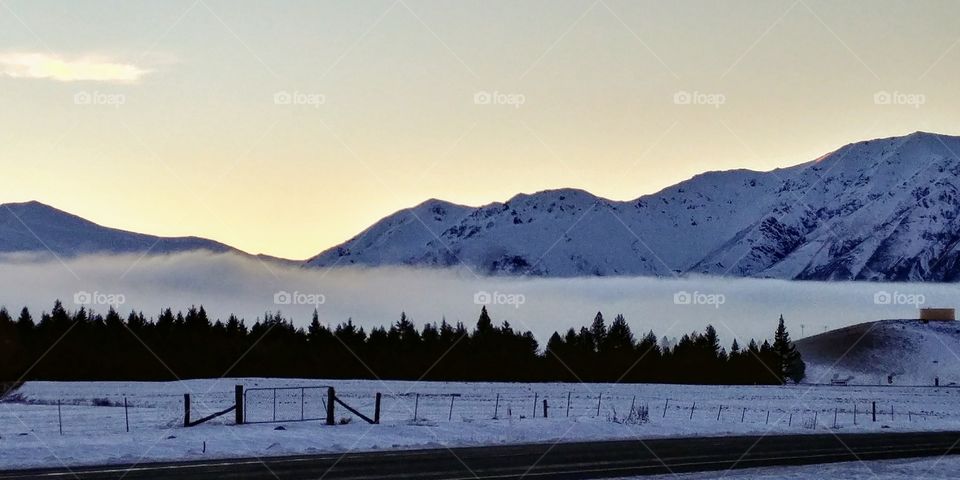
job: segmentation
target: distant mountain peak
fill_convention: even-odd
[[[953,183],[960,175],[960,137],[916,131],[910,135],[850,143],[811,162],[767,172],[736,170],[704,173],[660,191],[626,202],[611,201],[574,188],[546,190],[475,208],[459,206],[454,214],[439,217],[425,229],[403,210],[382,220],[347,242],[308,260],[308,266],[357,265],[409,265],[443,267],[463,265],[482,273],[557,276],[709,274],[797,279],[925,280],[960,281],[960,221],[960,190]]]

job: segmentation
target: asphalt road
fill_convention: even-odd
[[[583,479],[700,471],[718,471],[732,468],[934,456],[960,452],[960,432],[928,432],[922,433],[838,434],[686,438],[549,444],[533,444],[485,447],[281,457],[259,459],[255,458],[49,470],[11,471],[0,473],[0,479],[174,479],[323,479],[334,480],[393,479]]]

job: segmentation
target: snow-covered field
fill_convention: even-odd
[[[960,429],[960,389],[947,387],[726,386],[587,384],[530,384],[328,381],[285,379],[221,379],[163,383],[135,382],[29,382],[0,404],[0,469],[32,467],[246,456],[259,457],[289,454],[510,443],[753,433],[793,433]],[[375,391],[383,394],[381,425],[369,425],[354,417],[349,424],[327,427],[321,421],[233,425],[232,413],[197,427],[183,428],[183,393],[192,394],[192,417],[196,419],[232,405],[234,384],[243,384],[245,388],[335,386],[339,397],[362,412],[372,417]],[[302,417],[323,417],[323,389],[304,389],[298,389],[277,391],[276,420],[293,420]],[[247,400],[248,421],[274,419],[274,391],[249,390]],[[624,421],[632,404],[649,406],[649,421],[642,423]],[[878,420],[872,423],[869,412],[873,401],[877,402]],[[126,432],[124,397],[128,405],[130,432]],[[542,399],[548,402],[549,418],[542,418]],[[347,410],[337,407],[337,419],[351,417]]]

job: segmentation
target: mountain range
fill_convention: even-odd
[[[808,163],[764,172],[745,170],[707,172],[660,191],[628,201],[611,201],[574,188],[518,195],[506,201],[474,208],[434,199],[387,216],[353,238],[301,263],[305,267],[408,265],[426,267],[464,266],[477,273],[561,277],[588,276],[682,276],[692,274],[810,280],[957,281],[960,277],[960,197],[957,186],[960,169],[960,137],[918,132],[909,135],[851,143]],[[162,238],[105,228],[36,202],[0,206],[0,251],[52,251],[60,255],[145,252],[160,254],[199,249],[240,252],[224,244],[199,238]]]

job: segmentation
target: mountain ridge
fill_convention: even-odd
[[[411,265],[437,267],[464,265],[479,273],[570,277],[574,276],[642,275],[665,276],[699,274],[810,280],[956,281],[960,276],[960,227],[955,220],[960,209],[955,179],[960,173],[960,137],[918,131],[908,135],[852,142],[814,160],[765,172],[745,169],[705,172],[656,192],[625,201],[609,200],[578,189],[559,189],[516,195],[505,202],[495,202],[465,211],[458,205],[459,219],[447,215],[433,228],[423,229],[420,206],[393,213],[351,239],[308,260],[304,265],[318,267],[353,265]]]

